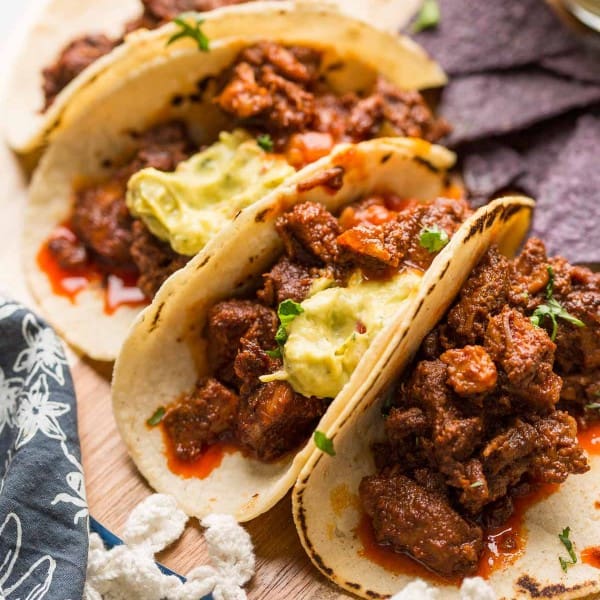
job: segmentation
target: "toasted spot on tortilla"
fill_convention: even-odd
[[[576,130],[559,156],[554,167],[541,186],[534,215],[532,233],[541,237],[545,242],[549,255],[560,254],[575,263],[594,263],[600,261],[600,249],[597,242],[600,219],[600,170],[597,165],[600,154],[600,117],[585,115],[578,119]]]
[[[564,113],[572,109],[585,106],[600,101],[600,86],[585,84],[556,77],[536,68],[529,68],[503,73],[479,74],[456,78],[445,88],[439,110],[440,114],[455,127],[446,140],[447,144],[453,146],[482,139],[490,136],[501,135],[522,130],[535,123]]]
[[[255,222],[259,223],[260,222],[264,222],[265,218],[268,213],[270,209],[268,208],[267,208],[258,213],[255,217]]]
[[[575,47],[574,37],[548,6],[546,2],[538,0],[501,1],[461,0],[438,0],[442,18],[436,28],[425,30],[415,35],[414,39],[451,75],[473,73],[491,69],[505,69],[535,62],[544,57],[567,51]]]
[[[149,331],[150,333],[154,331],[159,323],[160,315],[162,311],[165,304],[163,301],[162,303],[160,303],[157,310],[156,311],[151,324],[150,327]]]
[[[198,265],[197,265],[196,269],[199,269],[203,267],[210,261],[211,257],[211,255],[206,256],[203,261]]]
[[[555,598],[569,591],[575,591],[581,589],[583,586],[579,584],[567,588],[564,584],[553,584],[544,586],[528,575],[522,575],[517,581],[517,586],[529,593],[531,598]]]
[[[343,483],[332,488],[329,495],[330,499],[330,503],[334,512],[337,516],[341,516],[341,514],[349,508],[355,507],[359,509],[360,505],[357,495],[351,492],[347,484]]]

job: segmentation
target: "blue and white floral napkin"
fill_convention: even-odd
[[[88,513],[81,462],[74,389],[64,350],[57,336],[47,324],[23,306],[0,296],[0,597],[9,600],[79,600],[83,594],[88,553]]]

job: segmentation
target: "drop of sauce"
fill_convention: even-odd
[[[165,428],[161,426],[167,461],[167,466],[172,473],[186,479],[194,478],[199,479],[204,479],[210,476],[211,473],[220,466],[225,455],[240,452],[240,449],[231,443],[217,442],[208,446],[198,457],[193,460],[187,461],[178,457],[171,439],[167,434]]]
[[[598,546],[585,548],[581,553],[581,559],[583,563],[587,564],[596,568],[600,569],[600,546]]]
[[[577,436],[580,444],[582,448],[592,455],[596,455],[600,454],[600,422],[595,422],[582,429],[579,430]]]
[[[479,562],[476,574],[487,580],[495,571],[502,570],[512,564],[523,554],[527,539],[527,532],[524,522],[525,513],[532,506],[557,491],[560,486],[553,484],[545,484],[530,493],[513,499],[515,509],[513,515],[501,526],[484,530],[484,550]],[[363,513],[356,533],[363,547],[358,553],[391,572],[421,578],[435,584],[460,586],[462,577],[444,577],[432,571],[407,555],[394,552],[393,550],[377,544],[369,517]]]
[[[101,284],[103,291],[103,306],[105,314],[112,315],[122,306],[141,307],[147,305],[149,301],[137,286],[138,272],[131,270],[122,270],[106,275],[100,267],[92,259],[84,266],[71,269],[64,269],[58,262],[55,256],[49,249],[49,241],[55,237],[60,237],[77,239],[74,232],[65,223],[56,228],[50,237],[41,247],[36,257],[38,267],[47,275],[53,294],[67,298],[75,305],[78,294],[92,284]]]

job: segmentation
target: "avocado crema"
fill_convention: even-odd
[[[300,304],[302,312],[287,325],[287,339],[283,347],[283,370],[263,378],[286,379],[295,391],[307,397],[334,398],[350,378],[360,359],[382,327],[398,314],[417,293],[422,277],[422,271],[407,269],[387,280],[364,280],[360,273],[356,273],[345,287],[330,287],[316,292]]]
[[[126,201],[132,215],[141,218],[152,233],[162,240],[167,241],[176,252],[186,255],[193,255],[200,251],[214,235],[231,221],[237,212],[261,198],[295,171],[282,156],[265,152],[245,130],[236,130],[231,133],[222,131],[217,142],[178,165],[174,172],[163,172],[153,168],[147,168],[138,172],[129,180]]]

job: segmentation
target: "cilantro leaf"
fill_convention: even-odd
[[[322,451],[332,456],[336,454],[334,449],[333,440],[329,438],[322,432],[318,430],[314,432],[314,441],[316,446]]]
[[[419,245],[430,252],[437,252],[443,248],[449,241],[449,237],[447,233],[444,229],[440,229],[435,225],[431,227],[426,227],[421,230],[419,237]]]
[[[596,402],[594,402],[585,405],[585,409],[593,410],[598,409],[600,409],[600,403]]]
[[[566,572],[569,566],[571,566],[577,563],[577,557],[572,542],[569,538],[570,534],[570,526],[563,529],[562,533],[558,534],[559,539],[566,549],[568,553],[571,560],[570,561],[562,557],[559,557],[559,560],[562,570]]]
[[[193,25],[184,19],[183,15],[174,19],[173,21],[181,30],[169,38],[166,45],[170,45],[180,39],[188,37],[196,41],[199,50],[205,52],[210,52],[210,42],[208,38],[201,29],[201,25],[205,22],[203,19],[195,19]],[[188,18],[193,19],[193,17],[189,17]]]
[[[166,412],[165,407],[161,406],[156,409],[156,410],[151,417],[147,419],[146,424],[151,427],[157,426],[162,420]]]
[[[257,144],[266,152],[273,152],[274,146],[271,136],[268,134],[262,134],[264,135],[259,135],[256,139]]]
[[[424,0],[420,11],[415,21],[412,26],[413,33],[417,33],[420,31],[437,26],[440,20],[440,9],[437,0]]]
[[[280,358],[282,357],[281,346],[280,348],[279,346],[272,350],[267,350],[266,353],[270,358]]]
[[[554,272],[552,266],[548,265],[547,268],[549,279],[546,289],[546,295],[547,303],[537,307],[530,318],[530,320],[535,327],[540,327],[545,318],[549,318],[552,324],[552,331],[550,337],[553,342],[556,338],[558,327],[558,318],[562,319],[578,327],[585,327],[585,323],[569,313],[564,308],[553,296],[554,290]]]

